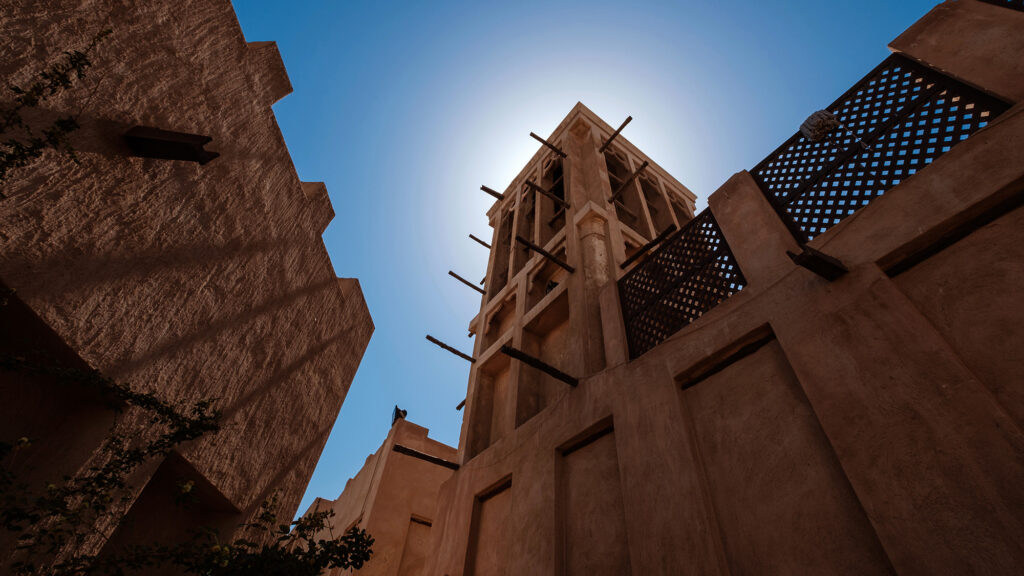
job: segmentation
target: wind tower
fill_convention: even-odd
[[[532,134],[541,144],[537,152],[501,194],[482,186],[498,199],[487,214],[493,233],[480,311],[468,328],[476,336],[459,449],[460,462],[468,461],[506,437],[569,391],[576,380],[599,372],[624,354],[625,343],[608,341],[602,330],[602,314],[621,319],[613,283],[629,270],[637,257],[694,217],[695,195],[619,134],[630,118],[617,130],[605,122],[579,102],[546,140]]]

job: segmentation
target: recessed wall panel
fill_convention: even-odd
[[[621,575],[630,573],[629,555],[625,524],[625,518],[614,432],[608,429],[583,445],[562,454],[559,469],[559,503],[562,544],[562,574],[569,576]]]
[[[731,574],[839,574],[860,575],[892,573],[886,556],[777,342],[773,341],[682,392],[684,407],[692,419],[697,449],[704,466],[707,483]]]

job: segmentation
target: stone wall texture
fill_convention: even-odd
[[[2,185],[6,198],[0,200],[0,280],[17,294],[2,342],[13,352],[35,345],[73,365],[91,366],[110,377],[179,403],[213,397],[224,414],[222,432],[184,447],[175,461],[159,465],[207,482],[212,506],[244,519],[276,490],[280,490],[282,517],[293,515],[350,385],[374,327],[357,280],[337,278],[320,236],[334,214],[323,183],[300,183],[270,105],[292,91],[279,54],[273,42],[246,42],[228,0],[187,0],[183,2],[47,1],[4,0],[0,6],[0,75],[5,83],[25,84],[65,49],[82,48],[103,27],[114,31],[91,56],[94,65],[85,79],[43,104],[33,121],[43,122],[59,113],[77,112],[82,128],[71,137],[81,162],[50,152],[31,166],[13,171]],[[16,402],[3,402],[4,430],[36,425],[41,444],[59,456],[37,462],[37,474],[53,473],[86,463],[99,438],[86,432],[106,429],[103,412],[52,388],[6,376],[4,395],[35,404],[29,414]],[[130,156],[121,135],[135,124],[208,136],[220,157],[207,164]]]

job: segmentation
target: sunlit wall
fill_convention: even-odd
[[[736,171],[750,168],[793,133],[808,114],[829,104],[888,54],[886,44],[935,4],[936,0],[594,2],[393,2],[236,0],[234,4],[248,41],[276,40],[295,91],[273,107],[301,179],[326,182],[337,215],[324,237],[338,276],[360,278],[376,330],[299,512],[317,496],[335,498],[388,433],[393,404],[409,410],[409,419],[431,429],[431,437],[456,446],[463,414],[454,410],[467,391],[468,364],[424,341],[426,332],[471,352],[466,325],[479,309],[480,295],[445,275],[449,269],[477,281],[484,276],[488,252],[466,236],[492,237],[484,215],[494,199],[477,190],[482,183],[502,191],[539,146],[527,133],[549,134],[578,100],[615,126],[629,114],[635,118],[623,134],[698,195],[698,209],[706,205],[707,196]]]

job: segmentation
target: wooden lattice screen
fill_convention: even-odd
[[[619,292],[631,358],[635,358],[661,342],[745,286],[746,282],[713,215],[706,208],[667,240],[619,281]]]
[[[999,6],[1003,6],[1015,10],[1024,11],[1024,0],[982,0],[980,1]]]
[[[751,174],[799,241],[805,242],[822,233],[918,171],[1007,109],[1008,104],[898,55],[892,55],[828,108],[844,125],[822,140],[811,143],[798,132],[753,169]]]

